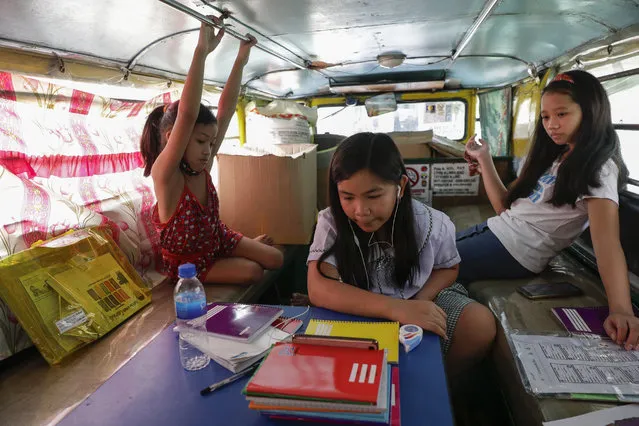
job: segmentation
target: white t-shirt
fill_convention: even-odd
[[[416,242],[419,248],[419,270],[412,279],[405,283],[403,289],[399,289],[394,284],[394,249],[384,245],[374,244],[370,247],[366,268],[370,282],[370,291],[398,298],[409,299],[422,289],[434,269],[450,268],[458,264],[461,260],[456,247],[455,236],[455,228],[448,216],[417,201],[412,199]],[[317,225],[307,262],[319,260],[322,254],[334,244],[337,230],[331,210],[327,208],[319,213]],[[337,267],[337,262],[334,255],[330,255],[323,261]]]
[[[607,198],[618,204],[618,169],[613,160],[609,159],[601,168],[599,174],[600,188],[590,188],[591,195],[578,197],[575,208],[569,205],[555,207],[549,202],[553,194],[560,161],[555,161],[551,167],[539,180],[531,195],[526,198],[521,198],[512,203],[511,207],[498,216],[488,219],[488,226],[512,256],[525,268],[535,273],[541,272],[552,258],[563,249],[569,246],[588,226],[588,213],[585,198]]]

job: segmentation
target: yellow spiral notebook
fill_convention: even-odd
[[[369,322],[347,321],[336,321],[311,319],[305,331],[306,334],[330,336],[365,338],[377,339],[379,345],[379,349],[387,349],[387,360],[391,363],[397,363],[399,355],[399,322]]]

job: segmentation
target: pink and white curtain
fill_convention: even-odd
[[[68,230],[103,225],[110,227],[118,244],[150,287],[162,281],[159,239],[150,219],[152,207],[155,201],[151,178],[142,177],[143,163],[139,150],[139,139],[146,116],[155,107],[178,98],[178,92],[164,93],[146,102],[124,101],[103,97],[29,77],[0,72],[0,259],[27,248],[35,242],[56,236]],[[28,341],[4,303],[0,299],[0,360],[21,349]]]

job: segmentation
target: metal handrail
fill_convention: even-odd
[[[206,16],[182,4],[175,0],[158,0],[161,2],[194,18],[202,22],[206,23],[219,29],[224,28],[226,33],[241,41],[247,41],[247,39],[241,34],[227,27],[218,25]],[[256,44],[255,48],[289,63],[300,69],[308,69],[307,63],[301,64],[294,60],[286,57],[263,46]]]
[[[257,34],[266,39],[270,42],[278,46],[287,51],[301,60],[308,66],[309,65],[309,61],[285,46],[268,36],[264,34],[255,28],[236,18],[232,15],[228,13],[228,11],[218,7],[210,3],[210,0],[202,0],[205,5],[212,9],[221,14],[227,14],[228,18],[238,23],[248,29],[252,33]]]

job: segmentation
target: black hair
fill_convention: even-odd
[[[153,165],[166,143],[165,136],[166,132],[173,127],[177,117],[179,104],[180,100],[171,104],[161,105],[155,108],[149,115],[145,123],[140,143],[140,148],[145,164],[144,177],[149,176]],[[217,120],[215,116],[208,107],[200,103],[199,112],[195,124],[216,124]]]
[[[357,226],[352,228],[348,218],[341,205],[337,186],[339,182],[346,180],[361,170],[367,170],[385,181],[398,185],[407,173],[400,152],[391,137],[385,134],[359,133],[345,139],[337,148],[330,163],[329,186],[330,208],[336,224],[337,234],[334,244],[323,253],[317,264],[319,271],[319,266],[329,255],[334,254],[337,261],[337,268],[343,282],[363,288],[369,285],[361,256],[366,259],[368,255],[368,244],[361,244],[361,255],[355,243],[353,232],[361,232]],[[397,210],[395,222],[395,234],[392,242],[395,253],[395,286],[401,290],[419,267],[418,251],[414,225],[414,216],[410,185],[406,185]],[[387,221],[383,226],[392,227],[391,221]]]
[[[599,170],[611,157],[619,170],[618,189],[623,189],[628,178],[628,171],[621,156],[619,140],[612,123],[610,102],[604,88],[595,76],[582,70],[574,70],[563,73],[562,77],[554,80],[543,90],[542,94],[557,93],[568,95],[581,108],[582,116],[581,123],[576,131],[574,147],[571,153],[562,161],[557,173],[557,177],[552,198],[549,202],[556,206],[569,205],[575,206],[577,198],[584,195],[590,195],[589,188],[600,188]],[[555,144],[544,128],[542,120],[539,117],[534,133],[532,145],[520,175],[512,184],[507,194],[506,205],[510,206],[517,199],[527,197],[532,193],[540,178],[565,151],[566,147]]]

